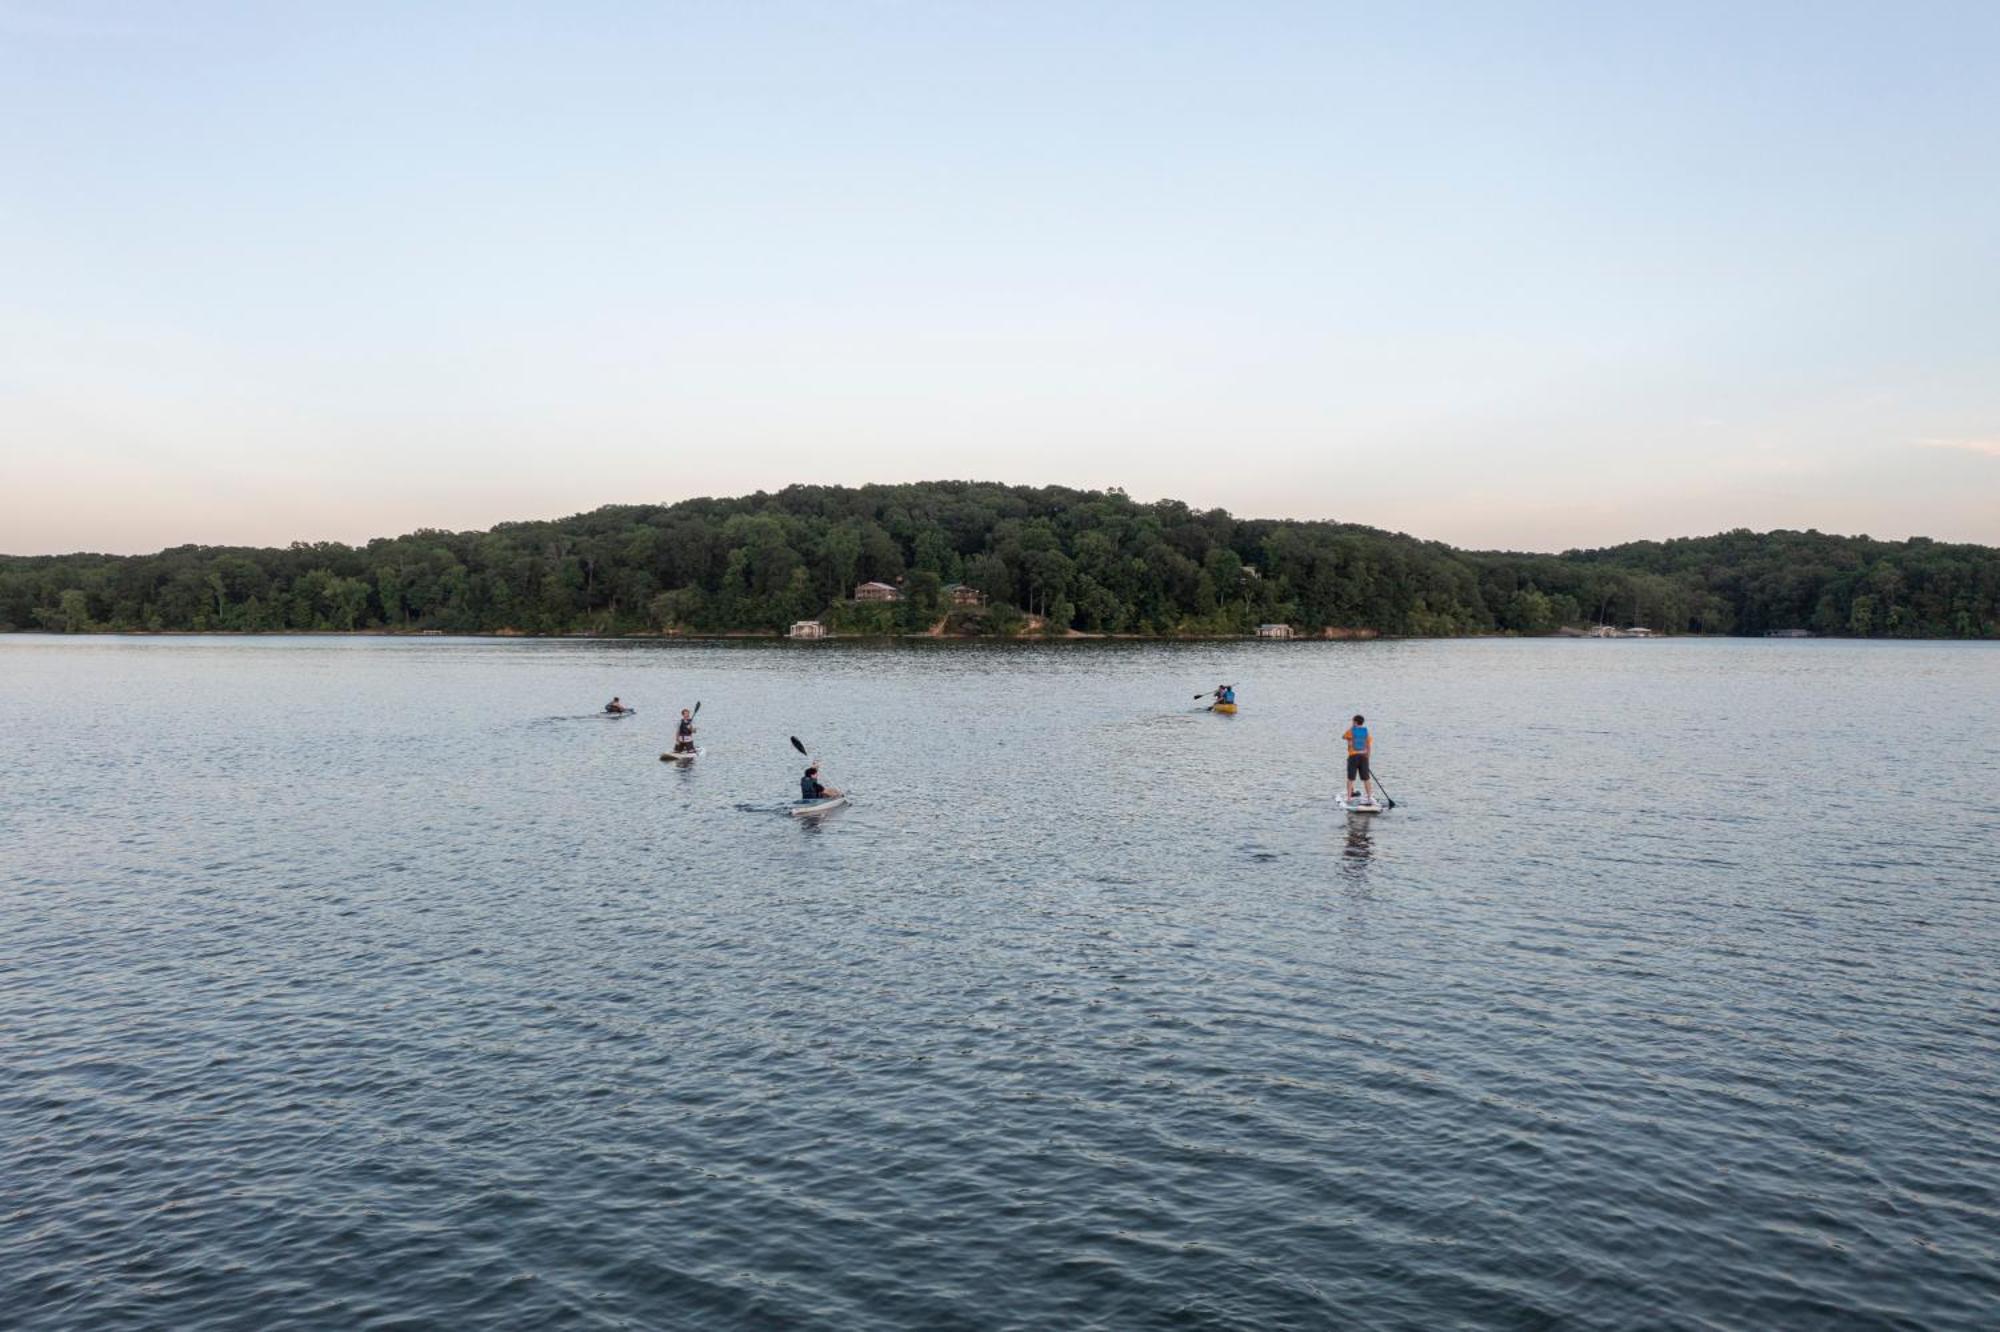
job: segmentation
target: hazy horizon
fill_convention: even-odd
[[[34,554],[366,539],[813,483],[853,485],[966,475],[1172,498],[1253,518],[1335,518],[1472,548],[1558,551],[1751,527],[2000,543],[2000,107],[1990,88],[2000,6],[1697,3],[1644,14],[1573,7],[1124,4],[581,5],[536,8],[0,2],[0,113],[22,130],[0,142],[11,191],[0,203],[0,552]]]

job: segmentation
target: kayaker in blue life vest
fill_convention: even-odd
[[[695,730],[690,710],[683,709],[676,730],[674,749],[678,752],[684,753],[694,748],[693,738]]]
[[[1218,685],[1214,695],[1216,703],[1233,704],[1236,702],[1233,685]]]
[[[611,714],[620,714],[631,710],[624,705],[616,695],[605,707],[604,712]]]
[[[824,786],[818,779],[819,768],[815,765],[806,769],[801,781],[801,799],[808,802],[839,797],[842,793],[836,789]]]
[[[1372,739],[1362,714],[1355,714],[1350,729],[1343,733],[1343,738],[1347,743],[1347,781],[1346,798],[1351,801],[1356,798],[1355,783],[1358,776],[1362,784],[1362,795],[1368,795],[1372,776],[1370,765],[1372,750]]]

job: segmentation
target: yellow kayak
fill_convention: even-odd
[[[1211,705],[1211,711],[1226,714],[1235,714],[1238,710],[1238,705],[1234,703],[1217,702]]]

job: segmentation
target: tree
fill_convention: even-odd
[[[370,592],[367,582],[357,577],[334,577],[327,588],[329,622],[334,629],[351,631],[365,625]]]
[[[87,594],[77,587],[61,590],[54,607],[37,607],[33,616],[42,627],[65,633],[84,633],[95,627],[89,615]]]
[[[385,566],[376,571],[376,592],[386,622],[403,624],[407,619],[404,597],[404,580],[401,568]]]
[[[1851,605],[1848,626],[1849,632],[1858,637],[1867,637],[1873,632],[1875,625],[1875,598],[1866,594],[1854,596]]]
[[[704,603],[703,593],[697,587],[684,587],[655,595],[648,603],[649,620],[655,629],[667,632],[687,630],[696,626]]]

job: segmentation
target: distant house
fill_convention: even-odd
[[[1656,636],[1655,631],[1646,627],[1634,626],[1623,631],[1623,636],[1637,638],[1648,638]]]
[[[1814,636],[1811,630],[1798,628],[1768,630],[1765,637],[1778,638],[1810,638]]]
[[[858,602],[894,602],[902,599],[902,593],[897,587],[886,583],[872,581],[857,585],[853,599]]]
[[[950,604],[960,606],[980,606],[985,604],[987,599],[985,594],[974,588],[961,583],[952,583],[941,588],[941,594]]]
[[[794,623],[790,626],[787,637],[795,639],[819,639],[825,637],[827,632],[825,626],[817,620],[803,620]]]
[[[1267,623],[1258,625],[1256,632],[1257,637],[1267,639],[1290,639],[1294,637],[1294,632],[1290,624],[1280,623]]]

